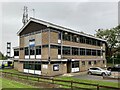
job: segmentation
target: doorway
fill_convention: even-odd
[[[71,61],[68,61],[67,64],[67,73],[71,73]]]

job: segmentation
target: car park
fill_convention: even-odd
[[[107,70],[115,72],[114,71],[120,72],[120,64],[117,64],[111,67],[108,67]]]
[[[111,71],[105,70],[99,67],[92,67],[88,69],[88,74],[92,75],[91,74],[97,75],[108,76],[112,75],[111,74]]]

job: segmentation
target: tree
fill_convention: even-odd
[[[5,57],[0,51],[0,60],[4,60],[8,58],[6,57]]]
[[[117,44],[120,43],[120,42],[119,42],[118,43],[118,38],[117,37],[118,33],[120,33],[120,25],[117,26],[117,27],[109,29],[103,30],[104,29],[99,29],[97,30],[95,36],[96,34],[96,37],[104,39],[107,41],[107,44],[109,55],[110,58],[113,54],[114,53],[119,50],[120,46],[120,44]]]

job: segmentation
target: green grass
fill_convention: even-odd
[[[57,77],[56,79],[68,80],[72,80],[73,81],[85,83],[92,84],[98,84],[103,86],[107,86],[116,87],[118,88],[118,83],[110,82],[100,81],[92,80],[88,80],[78,79],[71,77],[67,77],[63,76],[65,77],[61,76],[63,77]],[[97,88],[96,86],[87,85],[79,84],[73,84],[73,86],[81,87],[82,88],[86,88],[94,90],[98,89]],[[54,82],[57,84],[69,85],[70,86],[71,84],[67,82]],[[99,90],[109,90],[107,89],[109,88],[105,89],[107,88],[102,88]],[[64,88],[69,88],[69,87],[65,86],[61,86]],[[112,90],[112,89],[108,89],[110,90]],[[75,90],[77,90],[76,88]]]
[[[92,84],[97,84],[105,86],[118,87],[118,83],[116,82],[100,81],[98,80],[91,80],[83,79],[79,79],[71,77],[60,76],[58,77],[54,77],[54,79],[66,80],[70,80],[74,81],[87,83]],[[77,86],[89,88],[95,88],[97,87],[87,85],[79,84],[75,84],[75,86]],[[19,73],[17,70],[12,69],[4,69],[2,70],[6,72]],[[59,84],[68,85],[72,85],[70,83],[66,82],[59,82],[55,81],[55,84]],[[37,78],[32,77],[28,77],[30,78],[28,79],[37,80]],[[44,79],[40,79],[40,83],[42,81],[45,81]],[[46,80],[46,83],[47,82],[51,82],[51,80]],[[21,76],[21,78],[27,78],[25,76]],[[68,88],[67,86],[63,86],[61,87]]]
[[[71,77],[70,77],[60,76],[62,77],[57,77],[56,79],[69,80],[80,82],[88,83],[93,84],[97,84],[105,86],[118,87],[118,83],[116,82],[111,82],[105,81],[93,80],[89,80],[85,79],[87,80],[83,79],[79,79]],[[83,84],[83,86],[84,86],[84,85]]]
[[[35,88],[35,87],[28,85],[27,84],[18,82],[4,78],[0,78],[0,82],[2,85],[1,84],[2,88]]]
[[[1,69],[0,71],[3,71],[13,73],[18,73],[19,75],[20,72],[14,69]]]

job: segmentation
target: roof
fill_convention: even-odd
[[[64,27],[63,27],[59,25],[58,25],[45,21],[33,18],[30,18],[26,24],[17,32],[18,37],[19,35],[24,29],[31,21],[45,25],[48,27],[50,27],[62,30],[63,31],[74,33],[80,35],[87,37],[96,39],[101,41],[105,41],[106,43],[106,40],[92,36],[92,35],[85,34],[78,31],[75,31],[75,30]]]

